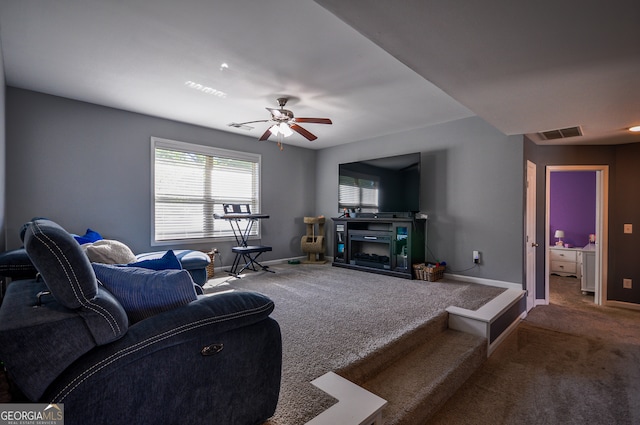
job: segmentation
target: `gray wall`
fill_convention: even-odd
[[[11,249],[20,246],[18,234],[22,224],[37,215],[54,219],[70,232],[83,233],[88,227],[102,233],[104,237],[123,241],[135,252],[162,249],[150,246],[151,184],[150,136],[154,136],[193,143],[262,154],[262,212],[270,214],[271,218],[263,223],[262,242],[273,246],[273,251],[265,259],[286,258],[303,255],[300,249],[300,238],[306,232],[302,217],[315,214],[314,198],[316,153],[311,150],[287,146],[281,152],[273,142],[258,142],[256,137],[248,137],[24,90],[10,87],[7,91],[7,213],[7,246]],[[215,244],[221,251],[225,266],[233,260],[230,251],[232,242]],[[213,246],[201,244],[175,247],[208,250]]]
[[[306,215],[337,216],[338,163],[422,151],[421,210],[430,216],[428,234],[429,259],[443,259],[455,273],[516,283],[522,283],[523,185],[523,145],[521,137],[507,137],[479,118],[471,118],[318,151],[287,146],[281,153],[273,143],[260,143],[251,138],[10,87],[7,91],[7,226],[7,248],[20,246],[18,232],[21,225],[34,216],[45,216],[55,220],[71,232],[81,233],[90,227],[107,237],[125,242],[136,252],[158,249],[150,246],[150,137],[154,136],[263,154],[262,211],[272,216],[263,226],[263,243],[273,245],[274,250],[266,259],[288,258],[302,255],[298,243],[305,230],[302,217]],[[215,244],[223,253],[224,265],[231,261],[230,242]],[[481,250],[482,265],[472,269],[472,250]],[[210,249],[210,245],[190,245],[196,249]],[[329,247],[334,242],[329,231]]]
[[[526,139],[525,144],[525,158],[537,164],[537,240],[544,241],[545,236],[546,166],[557,165],[609,165],[609,200],[608,221],[609,235],[607,289],[606,299],[640,304],[640,286],[634,282],[640,282],[640,267],[638,267],[637,248],[640,243],[640,232],[636,231],[630,235],[623,234],[623,223],[631,223],[637,227],[640,220],[640,180],[640,143],[621,145],[591,146],[539,146]],[[537,254],[537,273],[536,292],[539,298],[544,298],[545,277],[544,244],[540,244]],[[634,284],[632,289],[623,289],[622,278],[631,278]]]
[[[422,152],[421,170],[422,174],[420,210],[428,214],[428,260],[438,259],[445,261],[454,273],[521,284],[523,280],[523,141],[522,137],[507,137],[479,118],[470,118],[318,151],[317,165],[316,202],[318,213],[330,217],[338,217],[338,163],[416,152]],[[472,250],[481,250],[481,265],[473,269]],[[333,236],[329,234],[329,243],[333,244]]]
[[[4,251],[6,247],[5,240],[5,233],[6,229],[5,225],[6,207],[6,148],[5,125],[5,111],[6,89],[4,68],[2,47],[0,42],[0,251]]]
[[[610,259],[609,263],[610,269],[608,284],[608,299],[635,303],[640,305],[640,270],[638,250],[640,243],[640,166],[640,143],[616,146],[615,180],[609,195],[614,198],[610,202],[610,222],[609,233]],[[633,224],[633,234],[624,234],[623,229],[625,223]],[[622,287],[624,278],[632,280],[632,289],[626,289]]]

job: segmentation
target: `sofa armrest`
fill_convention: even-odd
[[[128,332],[119,345],[126,346],[134,344],[138,345],[142,341],[153,341],[192,331],[207,326],[208,332],[221,333],[237,328],[255,323],[268,317],[274,309],[274,302],[264,295],[254,292],[246,292],[234,291],[225,293],[199,296],[197,300],[178,308],[151,317],[141,321],[130,327]]]
[[[251,326],[265,320],[274,309],[274,302],[263,295],[252,292],[230,292],[217,295],[204,296],[184,306],[162,313],[141,321],[130,327],[124,337],[110,344],[99,347],[89,352],[62,375],[60,380],[66,383],[55,392],[50,388],[45,397],[48,401],[64,403],[66,398],[75,391],[82,390],[83,385],[94,379],[102,379],[129,364],[137,362],[142,359],[147,362],[147,357],[159,352],[193,341],[199,341],[205,338],[202,346],[196,346],[197,352],[189,355],[206,355],[202,350],[212,344],[222,340],[219,336]],[[166,366],[171,368],[171,358],[167,357]],[[281,347],[279,327],[277,345]],[[245,341],[249,346],[251,341]]]
[[[0,308],[0,357],[21,391],[32,401],[39,399],[50,384],[68,367],[98,345],[111,343],[126,334],[128,325],[126,313],[117,300],[106,290],[99,287],[94,297],[84,300],[84,306],[76,309],[68,309],[58,303],[48,292],[45,283],[37,280],[14,281],[10,286]]]

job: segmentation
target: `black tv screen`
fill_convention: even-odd
[[[346,210],[365,213],[400,212],[419,212],[420,178],[420,153],[408,154],[339,164],[339,212]]]

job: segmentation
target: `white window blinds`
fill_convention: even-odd
[[[224,214],[223,207],[224,203],[249,204],[252,212],[260,212],[260,155],[233,151],[183,143],[164,139],[152,138],[153,178],[153,228],[154,242],[159,243],[170,241],[191,240],[196,239],[200,241],[222,237],[232,237],[233,233],[229,221],[214,218],[214,214]],[[250,236],[259,236],[259,226],[255,225]]]
[[[367,177],[357,177],[345,175],[341,175],[339,179],[339,208],[360,208],[364,211],[377,211],[378,205],[378,183],[375,178]]]

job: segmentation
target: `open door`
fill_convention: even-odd
[[[550,198],[550,184],[552,172],[571,171],[596,171],[596,221],[595,284],[594,303],[598,305],[606,304],[608,257],[608,204],[609,166],[605,165],[581,165],[579,166],[546,166],[546,195],[545,242],[545,299],[544,303],[549,304],[549,284],[550,266],[549,249],[546,248],[550,246],[549,234]]]
[[[526,188],[525,225],[526,229],[525,242],[526,246],[525,249],[526,275],[525,288],[527,292],[527,300],[526,304],[527,312],[535,306],[536,292],[536,253],[538,245],[536,241],[536,165],[530,161],[527,161]]]

